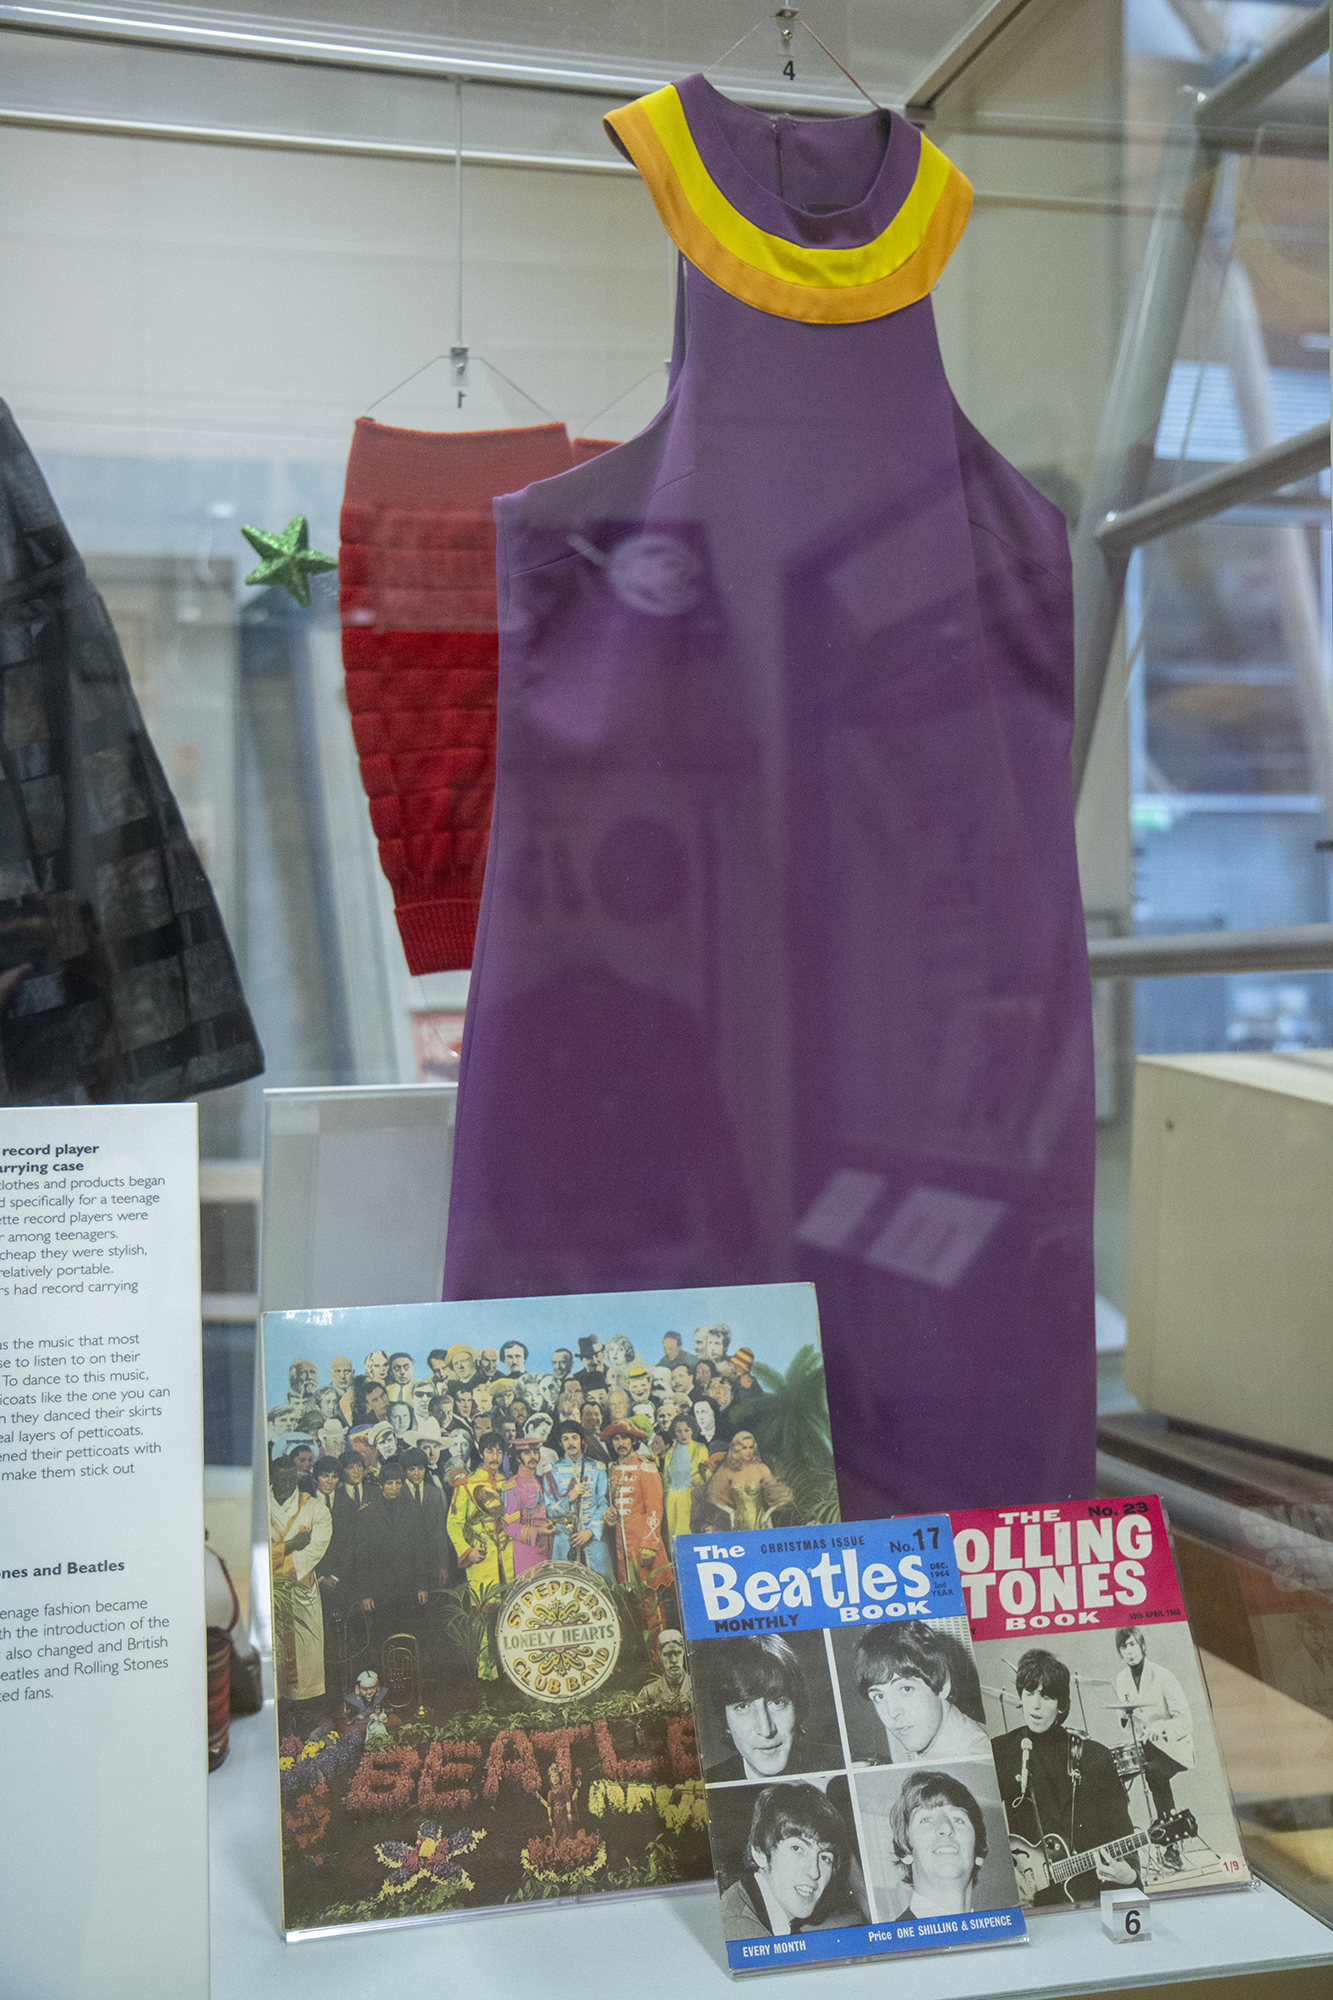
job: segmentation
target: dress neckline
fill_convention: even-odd
[[[790,203],[762,186],[740,159],[723,128],[733,106],[700,74],[613,111],[603,120],[611,140],[641,172],[668,232],[691,264],[730,296],[773,316],[810,323],[847,324],[879,318],[916,303],[930,291],[962,234],[971,206],[971,185],[943,154],[904,120],[890,117],[888,139],[871,184],[854,204],[822,213]],[[733,107],[740,115],[764,118],[746,107]]]
[[[702,162],[736,209],[764,229],[812,246],[855,246],[869,242],[891,224],[911,191],[921,163],[921,136],[913,124],[888,110],[838,118],[789,118],[785,112],[770,114],[726,96],[701,73],[676,84]],[[875,128],[883,137],[879,159],[865,191],[855,201],[828,208],[810,208],[764,185],[737,152],[728,126],[734,120],[793,134],[807,144],[842,144],[843,134]]]
[[[736,207],[760,226],[784,234],[794,231],[805,241],[862,243],[880,232],[893,217],[911,185],[916,170],[919,147],[910,143],[916,130],[888,111],[873,111],[837,119],[793,118],[785,114],[769,114],[724,96],[703,73],[695,73],[675,86],[703,164]],[[736,152],[726,128],[731,117],[762,127],[827,134],[872,126],[884,136],[879,161],[864,193],[855,201],[835,208],[811,209],[760,182]]]

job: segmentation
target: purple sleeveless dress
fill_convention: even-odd
[[[1072,621],[1066,523],[968,424],[945,381],[928,294],[967,220],[968,184],[908,123],[889,114],[798,123],[731,104],[699,76],[612,115],[613,138],[637,163],[684,258],[671,382],[664,408],[644,433],[588,464],[496,501],[501,644],[496,795],[463,1053],[444,1295],[456,1299],[806,1279],[816,1285],[845,1514],[1053,1501],[1093,1491],[1095,1386],[1092,1260],[1093,1104],[1088,971],[1074,850],[1071,785]]]

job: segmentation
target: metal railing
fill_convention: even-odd
[[[1128,310],[1073,549],[1075,605],[1076,709],[1072,759],[1076,791],[1082,789],[1098,715],[1106,703],[1124,698],[1127,662],[1111,669],[1129,558],[1134,548],[1175,526],[1217,515],[1235,500],[1269,491],[1328,463],[1327,429],[1254,454],[1250,459],[1165,495],[1148,498],[1157,431],[1204,240],[1204,224],[1224,153],[1252,143],[1265,101],[1328,48],[1330,9],[1325,4],[1211,92],[1185,89],[1178,94],[1171,140],[1163,151],[1155,197],[1157,212]],[[1224,272],[1211,276],[1219,294]]]
[[[1236,504],[1275,492],[1281,487],[1330,466],[1330,424],[1324,423],[1268,448],[1241,463],[1226,466],[1121,511],[1111,511],[1095,532],[1095,541],[1106,554],[1120,555],[1171,531],[1214,516]]]
[[[1094,979],[1168,977],[1196,974],[1215,975],[1230,973],[1292,973],[1333,970],[1333,923],[1238,931],[1215,931],[1146,937],[1119,937],[1088,940],[1089,968]]]

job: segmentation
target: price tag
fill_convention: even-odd
[[[1151,1935],[1150,1903],[1148,1897],[1138,1890],[1104,1890],[1101,1896],[1101,1923],[1104,1934],[1114,1942],[1148,1939]]]

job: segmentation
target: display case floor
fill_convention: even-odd
[[[610,1899],[560,1907],[538,1903],[503,1911],[286,1944],[281,1929],[275,1738],[271,1707],[261,1715],[232,1722],[230,1758],[211,1778],[213,2000],[285,2000],[295,1981],[324,2000],[364,2000],[368,1992],[432,1990],[446,1971],[451,1992],[491,1993],[535,1985],[544,2000],[587,2000],[590,1994],[632,1989],[636,2000],[720,2000],[735,1988],[726,1970],[716,1894],[710,1886],[671,1895]],[[1114,1944],[1103,1936],[1097,1911],[1074,1911],[1033,1921],[1030,1944],[816,1970],[806,1976],[837,1980],[847,2000],[881,2000],[891,1984],[912,2000],[1100,1994],[1226,1975],[1333,1966],[1333,1931],[1262,1883],[1249,1890],[1156,1902],[1150,1941]]]

